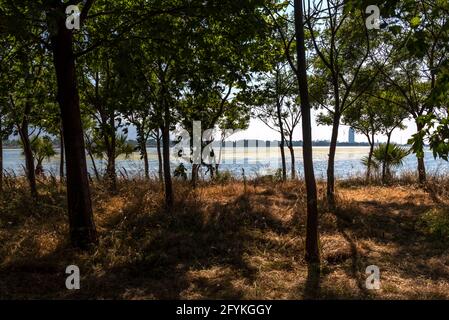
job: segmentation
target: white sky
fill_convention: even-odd
[[[234,134],[229,140],[251,139],[268,140],[279,140],[279,133],[276,132],[270,129],[259,120],[253,118],[249,127],[247,130]],[[407,143],[408,139],[415,133],[415,127],[414,123],[410,121],[406,121],[407,130],[396,130],[392,137],[393,142],[404,144]],[[330,140],[331,136],[331,127],[325,126],[317,126],[314,119],[316,114],[320,111],[313,111],[313,123],[312,132],[313,140]],[[339,142],[348,142],[348,136],[349,126],[341,126],[339,133]],[[297,127],[294,140],[302,140],[302,127]],[[367,142],[367,139],[362,135],[356,134],[356,142]],[[375,138],[381,142],[385,142],[386,138],[380,135]]]

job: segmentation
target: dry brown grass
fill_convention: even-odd
[[[98,185],[93,187],[95,219],[100,236],[100,246],[88,253],[72,250],[67,243],[67,220],[65,215],[64,188],[50,181],[40,184],[40,200],[34,203],[27,195],[24,181],[9,181],[0,201],[0,299],[56,298],[69,299],[95,298],[102,299],[299,299],[307,298],[335,299],[414,299],[449,298],[449,252],[447,244],[430,237],[419,228],[420,217],[432,207],[449,205],[445,195],[424,191],[416,186],[360,186],[342,183],[338,189],[339,209],[334,213],[327,212],[320,199],[320,224],[322,265],[320,278],[308,269],[303,259],[305,228],[305,210],[304,187],[301,182],[278,183],[250,182],[246,185],[237,181],[221,184],[205,183],[193,191],[188,184],[176,183],[176,210],[170,216],[162,210],[163,195],[158,182],[121,181],[118,194],[111,197]],[[79,265],[82,275],[81,290],[71,292],[65,288],[65,267],[71,264]],[[381,269],[381,291],[365,290],[365,267],[375,264]],[[320,195],[324,194],[324,186],[319,184]]]

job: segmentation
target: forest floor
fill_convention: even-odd
[[[120,181],[118,192],[112,197],[99,186],[94,186],[92,191],[95,218],[100,240],[98,247],[85,253],[70,249],[67,238],[68,230],[63,187],[52,181],[40,182],[40,199],[35,203],[28,197],[25,185],[19,181],[7,181],[0,203],[0,299],[301,299],[308,298],[331,299],[449,299],[449,241],[434,233],[445,229],[438,225],[438,212],[448,215],[449,198],[440,192],[446,188],[438,183],[425,191],[412,183],[398,183],[392,186],[365,185],[356,181],[346,181],[338,183],[338,209],[334,214],[325,209],[323,196],[325,185],[320,183],[320,244],[322,261],[320,277],[308,269],[303,259],[305,232],[305,193],[303,184],[297,181],[282,183],[256,181],[245,183],[236,181],[219,184],[203,183],[193,191],[188,184],[176,182],[176,208],[171,215],[163,211],[163,195],[157,182]],[[65,285],[67,265],[77,265],[81,271],[81,290],[67,290]],[[379,266],[381,278],[379,290],[366,290],[366,268],[371,265]]]

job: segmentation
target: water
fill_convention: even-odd
[[[279,148],[275,147],[263,149],[236,147],[238,148],[224,148],[222,152],[222,163],[220,167],[221,171],[227,170],[237,177],[242,177],[242,167],[247,177],[253,177],[257,175],[273,174],[281,165]],[[337,178],[345,178],[360,175],[366,171],[360,160],[369,153],[369,147],[339,147],[336,154],[335,171]],[[119,175],[143,175],[144,166],[139,154],[135,153],[127,159],[117,158],[117,170]],[[4,154],[4,168],[8,173],[23,174],[25,162],[21,149],[5,149]],[[316,178],[326,178],[328,147],[314,147],[314,165]],[[440,159],[434,159],[429,149],[425,151],[425,161],[429,174],[449,174],[449,163]],[[412,153],[406,158],[402,167],[396,169],[396,173],[416,171],[416,157]],[[157,176],[158,166],[156,148],[148,148],[150,171],[153,176]],[[56,176],[59,174],[59,155],[44,163],[44,169]],[[295,149],[296,163],[296,169],[300,176],[303,176],[302,155],[302,148],[298,147]],[[101,172],[105,169],[105,161],[96,160],[96,165]],[[287,168],[290,168],[290,152],[286,149]],[[179,163],[173,156],[172,169],[173,171]],[[93,173],[91,162],[88,157],[88,165],[90,173]],[[201,174],[205,176],[207,168],[201,168]],[[190,163],[184,162],[186,168],[190,169]]]

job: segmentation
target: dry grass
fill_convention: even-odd
[[[419,226],[420,219],[429,209],[449,205],[445,194],[424,191],[416,186],[397,185],[389,187],[339,184],[339,210],[335,213],[328,212],[320,199],[320,228],[323,263],[320,278],[303,261],[305,226],[305,210],[304,187],[301,182],[278,183],[250,182],[246,185],[237,181],[221,184],[205,184],[192,191],[188,184],[176,183],[176,210],[170,216],[162,210],[163,196],[158,182],[121,181],[118,194],[111,197],[98,185],[93,187],[95,219],[100,236],[100,244],[95,250],[85,253],[71,250],[67,242],[67,220],[65,215],[64,188],[50,181],[40,184],[40,199],[36,203],[28,198],[23,180],[8,181],[0,202],[0,298],[9,299],[61,298],[66,299],[295,299],[311,298],[332,299],[449,299],[449,253],[447,244],[427,235]],[[72,264],[79,265],[82,275],[81,290],[71,292],[65,288],[65,267]],[[381,269],[381,289],[373,292],[365,288],[365,267],[375,264]],[[319,185],[320,194],[324,194],[324,185]]]

